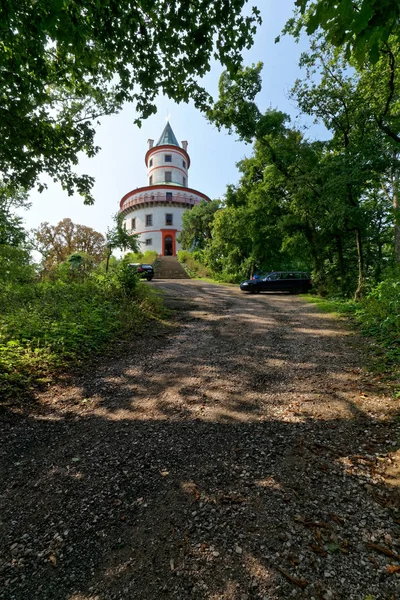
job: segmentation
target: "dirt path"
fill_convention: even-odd
[[[365,343],[341,323],[294,296],[280,295],[248,296],[231,287],[188,281],[150,283],[164,291],[172,313],[173,325],[151,327],[145,337],[134,341],[124,356],[92,365],[72,380],[62,382],[41,396],[38,411],[27,416],[6,410],[2,414],[0,535],[0,598],[10,600],[156,600],[166,598],[206,600],[284,600],[291,598],[361,600],[396,600],[400,598],[400,530],[398,452],[399,428],[388,421],[398,410],[398,401],[381,393],[375,381],[360,370]]]

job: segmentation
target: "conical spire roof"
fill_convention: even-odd
[[[157,143],[156,146],[167,145],[172,145],[180,147],[176,137],[175,136],[175,135],[168,121],[162,133],[160,138]]]

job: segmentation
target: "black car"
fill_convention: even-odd
[[[154,274],[154,270],[152,265],[148,264],[135,263],[131,263],[129,266],[136,269],[137,274],[142,278],[146,279],[149,281],[153,280]]]
[[[261,279],[255,280],[247,280],[240,283],[240,289],[243,291],[255,294],[264,291],[284,291],[295,294],[296,293],[307,293],[312,287],[312,283],[310,275],[306,272],[290,271],[283,271],[281,272],[273,272]]]

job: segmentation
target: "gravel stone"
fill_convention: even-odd
[[[369,374],[363,367],[372,343],[354,333],[345,322],[323,313],[299,297],[282,294],[245,295],[235,286],[219,286],[200,281],[153,281],[150,285],[161,292],[170,311],[169,322],[152,321],[141,335],[113,347],[109,354],[61,376],[29,406],[18,399],[2,407],[0,457],[2,484],[0,503],[0,600],[115,600],[119,599],[284,600],[288,598],[353,600],[400,598],[400,575],[393,572],[400,563],[400,474],[398,402],[393,391],[399,383]]]

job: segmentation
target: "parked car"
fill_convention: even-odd
[[[251,293],[259,293],[265,291],[271,291],[269,292],[279,291],[293,293],[307,293],[312,287],[312,281],[310,276],[307,272],[291,271],[283,271],[279,272],[274,272],[270,273],[261,279],[255,280],[247,280],[240,283],[240,290]]]
[[[260,280],[266,277],[269,273],[265,272],[255,272],[252,277],[251,279],[254,280]]]
[[[135,263],[131,263],[129,266],[136,269],[136,271],[140,277],[146,279],[149,281],[153,280],[154,274],[154,270],[152,265],[148,264]]]

